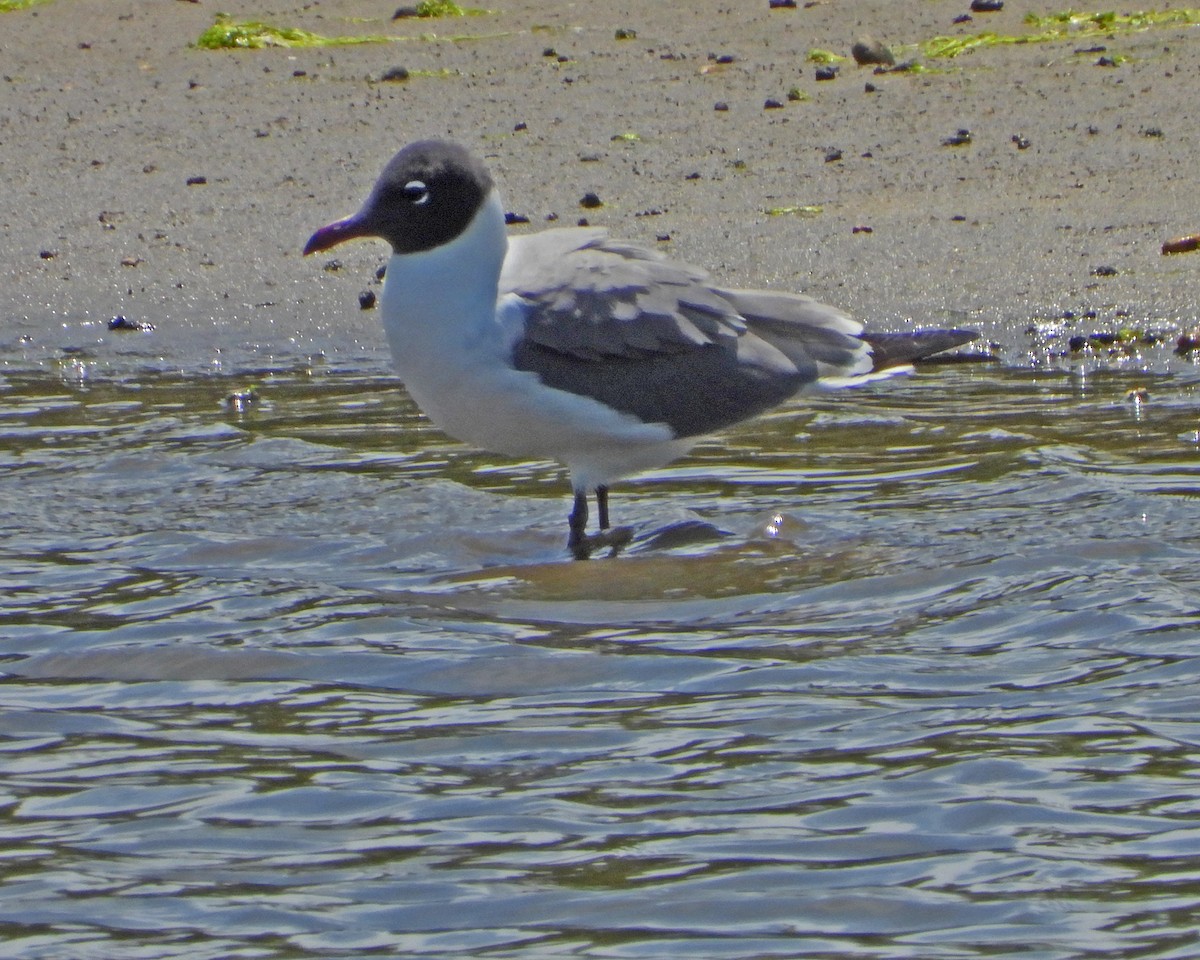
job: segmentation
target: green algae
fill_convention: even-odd
[[[809,62],[820,64],[837,64],[845,61],[849,58],[837,54],[828,50],[817,48],[813,48],[808,51],[806,58]]]
[[[327,37],[298,28],[278,27],[256,21],[237,21],[225,13],[217,13],[215,23],[203,32],[196,42],[196,46],[203,49],[260,49],[268,47],[308,48],[341,45],[390,42],[399,38],[383,35],[372,35]]]
[[[415,16],[422,18],[429,18],[475,16],[489,15],[490,10],[478,8],[465,8],[450,0],[422,0],[415,6]]]
[[[1161,11],[1143,11],[1126,14],[1111,12],[1080,12],[1070,10],[1043,16],[1028,13],[1024,22],[1036,32],[1017,35],[987,31],[963,36],[937,36],[920,44],[921,52],[928,58],[953,58],[980,48],[1013,44],[1043,43],[1092,38],[1121,32],[1138,31],[1160,26],[1200,24],[1200,8]]]
[[[27,8],[41,3],[48,2],[48,0],[0,0],[0,13],[6,12],[10,12]]]
[[[819,205],[798,205],[794,206],[785,206],[769,208],[764,211],[766,215],[771,217],[791,215],[807,218],[820,216],[823,212],[823,206]]]

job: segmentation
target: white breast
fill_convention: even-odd
[[[396,367],[411,396],[434,423],[453,437],[494,452],[521,458],[553,459],[568,465],[577,486],[594,486],[635,471],[663,464],[686,452],[692,441],[679,441],[665,424],[647,424],[591,399],[544,386],[534,374],[513,369],[510,350],[524,320],[514,297],[497,303],[497,283],[506,246],[502,211],[495,197],[482,208],[468,229],[451,243],[423,253],[393,256],[388,266],[380,309]]]

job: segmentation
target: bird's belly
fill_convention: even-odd
[[[426,415],[441,429],[455,438],[490,451],[511,456],[558,460],[575,470],[579,464],[598,461],[613,464],[613,477],[671,461],[692,444],[678,440],[666,424],[646,424],[590,398],[544,386],[534,374],[491,365],[468,365],[456,371],[441,371],[429,368],[400,371],[407,390]]]

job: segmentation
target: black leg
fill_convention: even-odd
[[[574,495],[573,508],[569,516],[569,531],[568,548],[578,555],[582,551],[586,554],[586,531],[588,516],[588,508],[586,491],[576,491]]]
[[[608,549],[614,555],[632,540],[632,529],[624,527],[609,530],[608,499],[608,486],[601,485],[596,488],[596,493],[600,531],[594,535],[587,535],[588,511],[587,492],[576,490],[574,494],[573,507],[569,517],[569,532],[568,548],[577,560],[588,559],[595,550]]]

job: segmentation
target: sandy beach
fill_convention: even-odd
[[[237,369],[322,358],[330,364],[387,363],[375,314],[357,307],[386,251],[368,242],[337,251],[340,268],[298,253],[312,229],[357,207],[384,161],[403,143],[425,136],[452,136],[487,156],[512,211],[529,219],[528,229],[586,219],[705,266],[724,282],[801,289],[846,309],[880,329],[947,323],[979,326],[1007,363],[1030,362],[1029,325],[1062,319],[1064,334],[1133,327],[1174,332],[1196,322],[1199,255],[1162,256],[1163,241],[1200,230],[1195,159],[1200,27],[1174,24],[1034,43],[988,45],[954,58],[927,58],[918,45],[936,36],[1031,35],[1024,15],[1056,12],[1035,0],[1014,0],[959,24],[966,0],[835,0],[772,10],[766,1],[596,4],[499,0],[486,16],[392,21],[394,5],[380,0],[218,3],[214,0],[51,0],[0,15],[0,250],[0,345],[9,366],[50,363],[67,349],[102,368]],[[396,42],[315,48],[208,51],[194,45],[222,8],[235,18],[337,35],[395,34]],[[877,75],[847,58],[833,80],[818,80],[810,49],[847,54],[853,41],[869,34],[926,69]],[[152,336],[113,336],[105,326],[114,315],[156,326]],[[604,205],[584,211],[578,201],[592,191]],[[406,82],[380,79],[398,66],[410,72]],[[1186,5],[1158,0],[1156,11]],[[970,143],[946,144],[968,130]]]

